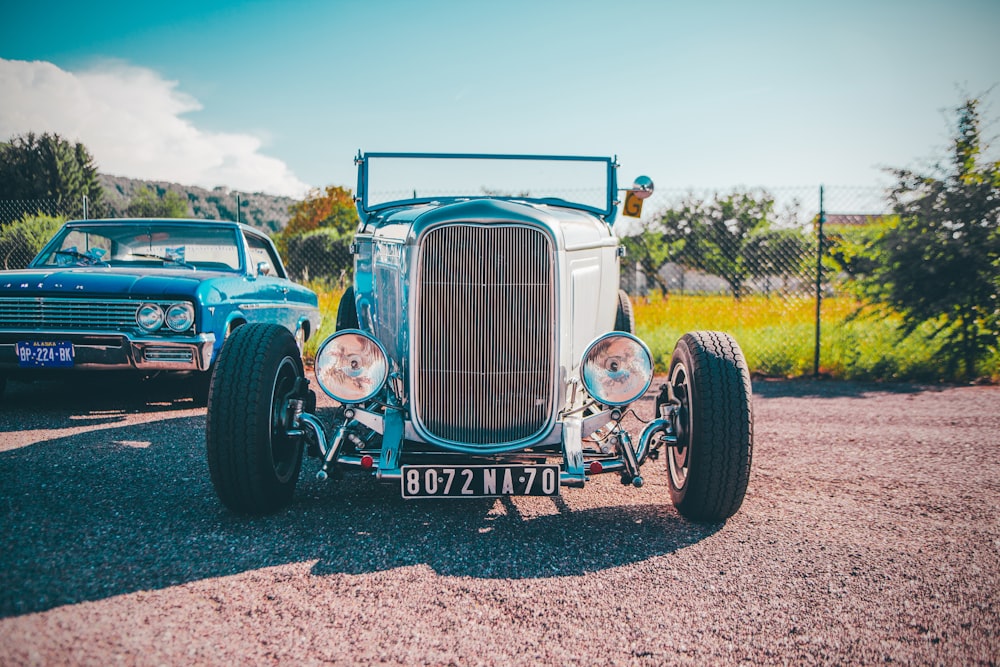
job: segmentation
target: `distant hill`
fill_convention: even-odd
[[[289,197],[240,192],[221,187],[209,189],[160,181],[150,181],[100,174],[99,179],[106,192],[106,202],[116,211],[123,211],[129,200],[142,188],[151,188],[161,198],[166,191],[178,192],[189,201],[191,217],[205,219],[237,220],[237,194],[240,202],[240,213],[239,220],[271,234],[283,230],[289,219],[289,206],[299,200]]]

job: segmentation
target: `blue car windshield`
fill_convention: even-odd
[[[560,203],[604,214],[610,212],[614,195],[614,167],[612,158],[562,156],[379,153],[367,153],[359,166],[359,190],[365,210],[375,210],[412,201],[446,200],[479,197],[498,197]]]
[[[240,252],[235,228],[206,225],[178,225],[137,221],[130,223],[76,225],[65,227],[34,262],[34,266],[84,266],[93,265],[131,267],[152,267],[184,270],[199,269],[235,271],[240,269]]]

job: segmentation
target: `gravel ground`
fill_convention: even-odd
[[[278,515],[253,519],[232,516],[221,507],[211,489],[203,449],[205,411],[174,397],[176,388],[10,383],[0,413],[0,665],[370,664],[628,664],[835,663],[996,664],[1000,658],[1000,462],[1000,387],[934,388],[803,381],[754,383],[756,447],[749,493],[741,511],[725,524],[699,525],[681,519],[669,503],[662,460],[644,466],[645,488],[625,488],[612,476],[599,477],[584,489],[564,489],[561,499],[403,502],[395,490],[356,477],[322,484],[314,479],[316,462],[307,460],[293,506]],[[651,397],[636,410],[651,415]]]

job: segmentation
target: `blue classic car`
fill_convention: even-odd
[[[304,452],[318,459],[318,479],[353,471],[394,486],[405,499],[559,495],[561,487],[584,487],[594,475],[615,474],[630,487],[643,487],[641,467],[648,459],[665,458],[671,498],[680,513],[697,520],[722,521],[740,508],[749,480],[753,435],[750,380],[746,362],[736,341],[724,332],[695,331],[678,340],[645,428],[633,438],[625,419],[653,382],[654,361],[648,348],[635,334],[630,302],[618,285],[622,248],[613,226],[619,202],[615,160],[601,157],[371,153],[357,155],[359,227],[354,239],[355,281],[340,303],[336,331],[317,351],[315,373],[319,388],[340,404],[332,414],[317,415],[292,336],[277,326],[240,327],[222,350],[209,398],[206,439],[209,473],[221,502],[239,513],[276,511],[291,501]],[[639,177],[625,194],[624,211],[635,217],[654,186],[649,178]]]
[[[227,336],[246,323],[268,323],[285,329],[299,347],[319,328],[316,293],[290,281],[269,237],[244,224],[222,221],[162,219],[106,219],[67,222],[26,269],[0,272],[0,392],[7,377],[33,378],[96,370],[126,370],[145,375],[180,371],[194,374],[201,395],[206,397],[211,371]]]

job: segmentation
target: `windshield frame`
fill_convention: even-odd
[[[554,205],[587,211],[600,216],[609,222],[613,220],[617,205],[617,159],[612,157],[520,154],[455,153],[359,152],[355,160],[358,170],[357,192],[356,199],[359,215],[363,218],[383,210],[408,205],[481,199],[502,199]],[[374,203],[370,203],[368,186],[370,182],[369,168],[371,159],[387,159],[497,160],[522,161],[592,162],[604,164],[606,169],[606,187],[605,204],[603,208],[569,200],[552,197],[508,196],[481,194],[417,197]]]

